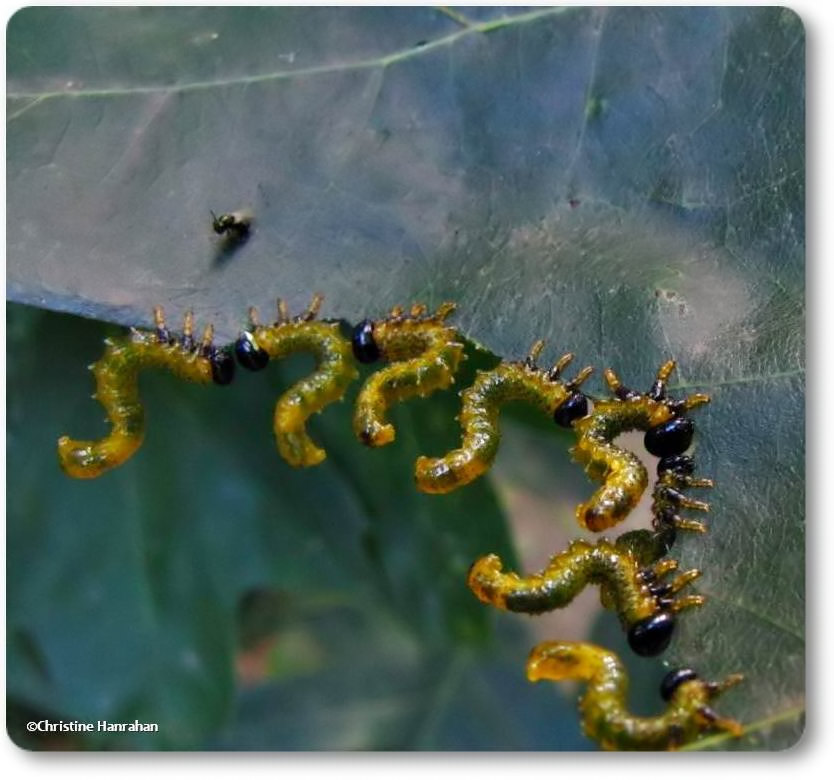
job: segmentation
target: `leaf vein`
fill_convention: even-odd
[[[469,25],[460,30],[424,44],[373,58],[351,62],[315,66],[226,79],[213,79],[202,81],[194,81],[177,85],[151,85],[121,88],[116,87],[95,89],[46,92],[29,92],[7,93],[7,99],[41,99],[99,97],[119,97],[140,94],[152,94],[156,93],[177,94],[202,90],[277,81],[385,67],[420,56],[431,50],[453,45],[463,38],[476,34],[485,34],[505,28],[528,23],[544,18],[564,14],[574,9],[568,7],[542,9]],[[19,113],[9,118],[15,119]]]

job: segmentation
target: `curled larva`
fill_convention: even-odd
[[[668,703],[665,712],[656,716],[643,717],[632,714],[627,707],[628,675],[616,653],[592,644],[563,641],[550,641],[539,644],[532,650],[527,663],[527,676],[530,681],[551,680],[580,680],[588,683],[587,691],[580,698],[579,705],[584,733],[607,750],[673,750],[691,742],[705,732],[724,731],[738,738],[742,732],[742,726],[734,720],[719,716],[710,706],[711,701],[726,690],[742,681],[742,675],[735,674],[718,683],[701,680],[692,669],[674,669],[664,677],[660,687],[661,696]]]
[[[647,394],[637,393],[624,387],[615,373],[610,369],[605,372],[605,378],[616,398],[595,402],[591,414],[575,422],[574,427],[578,438],[572,453],[575,460],[584,466],[590,477],[603,483],[590,500],[577,506],[576,514],[579,525],[592,531],[602,531],[622,521],[639,501],[648,483],[648,473],[638,456],[614,444],[614,439],[622,433],[631,430],[645,430],[645,446],[649,452],[662,458],[682,454],[691,444],[694,428],[692,420],[684,415],[687,411],[710,401],[706,394],[695,394],[681,400],[666,398],[666,383],[675,366],[674,361],[668,361],[660,367],[653,385]]]
[[[451,385],[463,354],[463,345],[456,330],[445,324],[445,320],[456,308],[454,303],[448,302],[440,305],[435,314],[427,315],[425,305],[415,304],[407,315],[400,306],[392,309],[388,317],[379,321],[364,320],[354,328],[352,340],[354,354],[361,363],[373,363],[380,359],[390,364],[371,375],[361,389],[356,402],[353,425],[357,437],[368,446],[378,447],[389,443],[395,439],[395,427],[386,421],[387,409],[395,403],[418,395],[425,396]]]
[[[235,353],[242,366],[253,371],[265,368],[270,359],[282,358],[297,352],[311,352],[315,359],[315,369],[311,374],[295,383],[277,401],[274,413],[274,430],[280,455],[291,465],[300,467],[316,465],[325,459],[326,453],[312,441],[306,431],[306,422],[311,415],[321,411],[325,406],[342,398],[349,384],[358,376],[349,341],[341,335],[337,322],[314,321],[323,299],[317,293],[306,311],[295,318],[290,318],[285,302],[278,299],[278,321],[271,325],[259,325],[256,309],[250,309],[250,329],[244,332],[235,343]]]
[[[472,386],[461,392],[462,406],[459,418],[462,431],[461,447],[439,458],[419,457],[415,467],[415,477],[418,488],[426,493],[446,493],[471,482],[487,471],[493,463],[500,442],[499,411],[503,404],[513,401],[522,401],[534,406],[564,427],[570,427],[574,420],[587,414],[588,406],[587,399],[578,389],[593,370],[589,367],[583,368],[573,380],[566,382],[561,380],[561,371],[574,359],[571,353],[566,354],[549,370],[536,367],[536,360],[544,345],[544,341],[536,341],[524,362],[503,362],[490,371],[479,371]]]
[[[513,612],[538,614],[567,606],[589,584],[599,584],[602,606],[616,611],[627,632],[629,645],[638,655],[649,656],[660,654],[669,645],[674,629],[676,612],[703,604],[704,598],[698,595],[675,597],[676,593],[701,575],[697,569],[683,572],[670,582],[662,582],[664,577],[677,569],[677,561],[668,558],[645,567],[626,546],[603,539],[593,544],[583,540],[576,540],[564,551],[552,557],[547,566],[539,573],[522,577],[515,573],[503,573],[501,558],[493,554],[481,558],[474,563],[468,575],[468,586],[482,602]]]
[[[132,330],[126,338],[106,339],[104,355],[90,367],[96,379],[96,392],[92,397],[102,403],[112,427],[110,433],[101,439],[92,441],[74,440],[65,435],[58,440],[58,454],[60,465],[68,475],[77,478],[94,478],[122,464],[136,452],[144,439],[144,412],[138,392],[138,376],[141,369],[157,367],[166,369],[179,378],[198,383],[228,384],[234,377],[234,360],[228,351],[215,348],[212,343],[213,327],[208,325],[199,344],[193,337],[193,315],[186,313],[182,337],[171,334],[166,327],[162,307],[154,309],[155,331]]]

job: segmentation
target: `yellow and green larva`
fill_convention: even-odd
[[[372,363],[381,359],[390,364],[371,375],[361,389],[356,402],[353,425],[357,437],[365,444],[375,447],[386,445],[395,439],[395,428],[385,420],[387,411],[392,404],[417,396],[426,396],[451,385],[463,354],[463,346],[455,329],[445,324],[445,320],[456,308],[455,303],[447,302],[440,305],[435,314],[427,315],[425,305],[415,304],[407,315],[400,306],[392,309],[388,317],[378,321],[364,320],[354,328],[352,339],[353,353],[361,363]]]
[[[670,582],[662,582],[664,577],[677,569],[678,562],[669,558],[646,566],[634,556],[628,546],[603,539],[593,544],[584,540],[576,540],[564,551],[552,557],[547,566],[539,573],[523,577],[515,573],[503,573],[501,559],[494,554],[483,557],[474,563],[468,575],[468,586],[481,601],[505,610],[530,614],[538,614],[565,607],[588,585],[599,584],[603,607],[616,611],[627,632],[629,644],[638,655],[649,656],[660,654],[668,646],[674,630],[676,613],[703,604],[704,598],[698,595],[675,597],[677,592],[701,575],[697,569],[683,572]]]
[[[587,691],[580,697],[579,705],[584,733],[607,750],[674,750],[693,741],[705,732],[722,731],[738,738],[743,728],[737,721],[718,715],[710,706],[713,699],[744,679],[737,673],[720,682],[708,682],[701,679],[690,669],[674,669],[664,677],[660,687],[661,697],[669,703],[661,715],[645,717],[632,714],[627,707],[628,675],[616,653],[592,644],[564,641],[548,641],[534,647],[527,662],[527,676],[530,681],[551,680],[580,680],[588,683]]]
[[[205,384],[212,382],[223,385],[232,381],[234,374],[234,360],[227,350],[217,350],[212,344],[213,330],[211,325],[207,326],[199,344],[193,339],[193,317],[191,312],[186,313],[182,337],[173,336],[166,327],[162,307],[154,309],[155,331],[132,330],[125,339],[105,339],[105,352],[99,360],[90,366],[96,380],[96,391],[93,397],[105,408],[111,427],[110,434],[100,439],[91,441],[75,440],[63,435],[58,441],[58,456],[61,467],[70,476],[83,479],[96,477],[128,460],[142,444],[145,426],[144,411],[138,392],[138,373],[145,368],[164,368],[183,380]]]
[[[593,370],[589,367],[582,369],[574,379],[568,382],[562,381],[561,372],[573,359],[572,353],[564,354],[550,370],[537,368],[536,360],[544,345],[544,341],[536,341],[524,361],[503,362],[490,371],[479,371],[473,384],[461,393],[462,407],[459,419],[462,431],[461,447],[439,458],[419,457],[414,468],[417,487],[426,493],[446,493],[471,482],[487,471],[494,461],[500,441],[499,413],[501,405],[513,401],[525,402],[539,409],[565,427],[569,427],[574,420],[587,414],[587,399],[577,390]]]
[[[682,454],[691,444],[694,428],[692,420],[684,415],[688,411],[709,401],[709,395],[695,394],[681,400],[666,398],[666,383],[675,366],[675,361],[668,361],[660,367],[653,385],[647,394],[634,392],[624,387],[615,373],[610,369],[605,372],[605,380],[615,395],[614,399],[596,401],[591,414],[577,421],[574,426],[578,439],[572,451],[574,459],[584,466],[590,477],[603,483],[590,500],[577,506],[576,514],[579,525],[592,531],[602,531],[622,521],[639,501],[648,483],[647,470],[638,457],[614,444],[614,438],[631,429],[645,431],[644,443],[651,454],[664,457]]]
[[[300,380],[282,394],[276,403],[273,426],[280,454],[291,466],[302,467],[315,465],[326,459],[326,453],[312,441],[306,431],[306,420],[329,404],[341,399],[350,383],[359,376],[351,352],[351,344],[340,332],[338,322],[314,321],[323,299],[318,293],[303,314],[291,319],[284,301],[278,300],[278,321],[271,325],[259,325],[256,309],[250,309],[251,328],[241,335],[235,344],[235,352],[241,365],[252,371],[263,369],[270,359],[279,359],[298,352],[312,352],[316,362],[314,372]]]

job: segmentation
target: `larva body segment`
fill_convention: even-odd
[[[250,310],[251,330],[240,337],[236,345],[239,360],[248,368],[255,370],[265,367],[269,359],[280,359],[299,352],[311,352],[315,360],[315,367],[312,373],[298,381],[280,396],[274,410],[273,426],[279,453],[293,467],[315,466],[326,458],[326,453],[313,442],[306,430],[306,422],[314,414],[320,412],[329,404],[341,399],[350,383],[359,376],[352,354],[350,342],[341,335],[338,323],[313,321],[323,299],[317,294],[305,313],[293,319],[289,318],[284,301],[279,301],[279,320],[271,326],[259,325],[255,309]]]
[[[705,394],[696,394],[679,401],[665,397],[667,381],[676,364],[669,360],[658,371],[655,382],[647,394],[637,393],[624,387],[614,372],[609,369],[605,373],[606,380],[616,398],[595,402],[592,413],[573,424],[578,440],[572,451],[574,459],[585,467],[586,473],[593,479],[603,483],[590,499],[576,508],[577,520],[582,527],[595,532],[604,530],[621,522],[638,503],[648,484],[648,473],[638,457],[614,444],[614,439],[628,430],[646,431],[645,442],[650,452],[661,457],[681,454],[690,446],[694,425],[684,412],[710,401]]]
[[[621,433],[640,425],[645,419],[644,411],[636,406],[632,408],[624,407],[622,402],[601,401],[595,403],[592,414],[574,424],[579,439],[571,452],[575,460],[584,466],[589,478],[604,482],[588,502],[580,505],[576,511],[577,519],[582,527],[595,531],[601,531],[623,520],[639,501],[648,484],[648,473],[640,458],[614,444],[613,440]]]
[[[526,666],[529,681],[552,680],[580,680],[589,683],[586,692],[581,696],[579,705],[584,733],[607,750],[667,750],[679,748],[709,731],[724,731],[737,738],[743,732],[739,722],[718,715],[710,706],[712,700],[742,679],[742,675],[732,675],[721,682],[705,682],[689,669],[675,670],[667,675],[661,685],[661,694],[668,703],[665,711],[661,715],[646,717],[633,715],[627,708],[628,674],[616,654],[594,644],[562,641],[540,643],[532,650]]]
[[[93,397],[105,408],[111,427],[111,432],[100,440],[83,441],[64,436],[58,440],[58,456],[61,467],[70,476],[81,479],[94,478],[123,463],[132,456],[141,445],[144,437],[144,410],[139,396],[138,381],[140,371],[149,368],[163,368],[183,380],[203,384],[228,384],[233,376],[234,363],[229,353],[213,348],[211,325],[206,329],[201,343],[197,344],[192,337],[192,315],[187,313],[182,338],[172,337],[166,328],[161,308],[155,309],[156,331],[133,330],[125,339],[106,339],[104,355],[91,366],[96,382],[96,392]]]
[[[395,307],[386,319],[375,321],[365,320],[354,328],[353,347],[355,356],[362,362],[373,362],[380,359],[390,364],[370,376],[361,389],[356,402],[353,424],[355,434],[365,444],[375,447],[384,446],[395,439],[395,429],[386,419],[388,410],[393,404],[417,396],[424,397],[451,385],[465,349],[455,329],[445,324],[445,320],[455,309],[454,303],[443,303],[433,315],[426,315],[425,305],[415,304],[408,315],[399,307]]]
[[[642,565],[646,566],[659,560],[668,553],[675,541],[676,531],[674,527],[665,526],[657,530],[638,529],[624,533],[617,538],[617,547],[630,553],[634,559]]]
[[[504,573],[500,557],[490,554],[475,562],[469,571],[468,586],[482,602],[513,612],[538,614],[567,606],[588,585],[599,584],[602,605],[616,612],[628,633],[629,644],[639,655],[657,655],[668,646],[675,626],[674,614],[685,609],[700,606],[704,597],[694,595],[675,597],[676,593],[700,575],[698,570],[683,572],[670,582],[662,582],[663,577],[677,569],[677,562],[668,558],[648,567],[633,556],[627,546],[603,539],[594,544],[583,540],[572,541],[568,549],[552,557],[547,566],[539,573],[522,577],[515,573]]]
[[[539,409],[549,417],[554,418],[566,401],[570,400],[576,409],[583,406],[577,402],[585,399],[576,390],[592,371],[588,366],[571,382],[561,381],[560,372],[572,359],[574,355],[566,354],[550,371],[536,367],[535,361],[544,344],[540,341],[535,343],[526,360],[518,362],[503,362],[490,371],[479,371],[472,386],[461,392],[462,407],[459,419],[462,431],[462,445],[441,458],[419,457],[415,466],[415,477],[418,488],[423,492],[439,494],[446,493],[471,482],[487,471],[493,463],[500,443],[499,413],[501,405],[513,401],[524,402]]]
[[[338,323],[307,322],[303,323],[288,323],[271,328],[258,328],[255,332],[255,339],[274,360],[298,352],[312,352],[317,365],[313,373],[295,383],[277,401],[274,414],[274,429],[279,451],[288,463],[294,466],[313,466],[324,460],[326,456],[324,451],[313,443],[306,431],[306,421],[312,414],[320,412],[329,404],[342,399],[349,384],[359,376],[351,354],[350,343],[340,334]]]

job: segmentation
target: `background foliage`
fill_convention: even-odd
[[[473,342],[469,371],[500,356],[517,357],[543,335],[551,358],[568,348],[584,363],[615,367],[629,383],[647,387],[659,362],[671,355],[679,361],[678,389],[708,391],[714,402],[698,416],[700,469],[717,480],[710,534],[678,545],[684,565],[702,565],[709,606],[685,620],[669,656],[714,676],[741,670],[749,681],[726,699],[728,710],[752,725],[745,739],[718,747],[785,747],[801,733],[804,689],[804,34],[796,15],[779,8],[564,9],[27,8],[12,18],[7,31],[7,288],[13,301],[122,324],[148,323],[151,306],[162,302],[174,320],[188,307],[232,339],[252,303],[267,311],[279,293],[297,310],[315,289],[326,294],[325,315],[355,320],[413,300],[458,300],[460,328]],[[273,368],[268,383],[248,376],[229,390],[182,387],[162,376],[142,380],[150,418],[147,444],[127,466],[93,483],[72,483],[59,473],[53,455],[56,436],[98,431],[85,365],[99,355],[101,328],[91,323],[14,305],[9,309],[8,548],[9,695],[22,721],[31,710],[68,718],[159,720],[160,738],[130,746],[569,748],[581,745],[573,704],[555,688],[523,682],[523,657],[543,622],[489,615],[466,591],[462,581],[471,559],[489,550],[513,555],[501,509],[508,508],[523,566],[576,532],[570,508],[589,488],[565,453],[569,440],[519,412],[510,422],[495,475],[444,499],[415,495],[409,474],[416,454],[441,451],[455,440],[453,393],[398,409],[399,443],[382,453],[366,452],[350,440],[346,406],[323,415],[314,428],[331,457],[311,473],[287,470],[273,450],[268,421],[275,395],[303,364]],[[253,237],[234,252],[216,243],[207,214],[245,206],[256,213]],[[612,645],[615,624],[609,614],[593,631]]]

